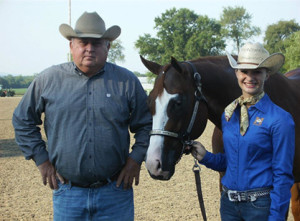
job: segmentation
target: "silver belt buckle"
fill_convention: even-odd
[[[230,196],[232,195],[230,194],[235,194],[238,192],[234,190],[228,190],[227,193],[229,200],[233,202],[238,201]]]
[[[256,194],[251,194],[250,197],[250,201],[253,202],[257,200]]]

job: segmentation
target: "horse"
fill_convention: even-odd
[[[185,151],[185,146],[190,141],[199,137],[203,133],[208,119],[216,126],[212,138],[212,145],[215,151],[222,151],[221,115],[228,104],[241,95],[241,90],[238,85],[234,70],[230,65],[226,56],[208,56],[188,61],[180,62],[172,57],[170,64],[162,65],[148,60],[140,56],[143,63],[148,70],[157,75],[153,89],[150,93],[148,99],[148,103],[153,119],[153,123],[149,146],[147,152],[145,162],[146,167],[151,177],[155,179],[164,180],[169,180],[174,174],[176,165]],[[296,134],[300,134],[300,68],[284,75],[278,73],[271,75],[265,84],[265,91],[269,96],[273,102],[287,111],[294,117]],[[296,136],[295,145],[295,154],[293,168],[295,183],[292,189],[292,212],[296,221],[300,221],[300,164],[298,163],[300,159],[300,136]]]

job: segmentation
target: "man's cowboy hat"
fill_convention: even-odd
[[[85,12],[78,18],[75,27],[74,31],[73,28],[67,24],[61,24],[59,28],[60,33],[66,38],[69,40],[74,37],[77,38],[102,38],[107,39],[111,41],[115,40],[120,34],[121,30],[119,26],[113,26],[109,28],[106,30],[105,24],[102,18],[95,12],[91,13]]]
[[[231,55],[227,53],[227,56],[230,64],[232,68],[237,69],[248,69],[267,68],[269,72],[269,74],[273,74],[275,73],[280,69],[284,62],[285,58],[283,54],[281,53],[275,53],[269,56],[269,52],[259,43],[246,43],[241,49],[238,55],[238,60],[236,61]]]

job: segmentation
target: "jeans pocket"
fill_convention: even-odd
[[[269,209],[271,204],[271,200],[269,195],[267,196],[261,197],[256,199],[255,201],[251,202],[252,206],[259,209]]]
[[[60,195],[65,192],[65,191],[69,189],[69,185],[67,184],[63,184],[60,182],[58,182],[58,189],[54,189],[53,192],[53,196],[57,196]]]
[[[118,188],[116,185],[116,181],[115,181],[110,184],[112,189],[112,190],[122,192],[126,192],[130,190],[132,190],[132,188],[128,189],[124,189],[123,182],[121,184]]]

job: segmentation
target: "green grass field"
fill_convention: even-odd
[[[15,96],[23,96],[27,90],[27,88],[13,88],[15,89],[11,89],[15,91]]]

